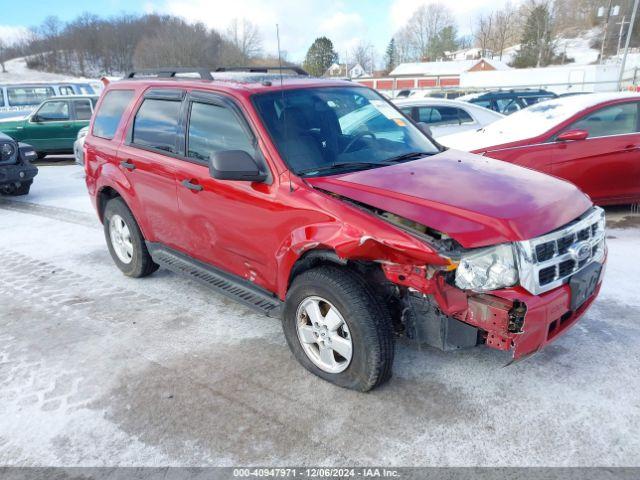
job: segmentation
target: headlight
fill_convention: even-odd
[[[511,244],[502,244],[494,247],[486,248],[476,251],[463,254],[456,272],[455,283],[458,288],[466,290],[483,291],[494,290],[515,285],[518,280],[518,272],[515,261],[513,248]]]
[[[4,143],[0,148],[0,155],[2,160],[5,161],[11,159],[15,152],[15,150],[14,146],[10,143]]]
[[[80,139],[88,135],[88,130],[87,128],[83,128],[79,130],[77,135],[77,139]]]

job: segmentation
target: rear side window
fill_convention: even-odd
[[[471,103],[489,109],[493,109],[492,106],[492,105],[490,100],[472,100]]]
[[[12,87],[7,89],[8,101],[10,106],[25,106],[36,105],[40,103],[44,100],[55,94],[53,87]]]
[[[74,100],[74,104],[76,116],[76,120],[90,120],[92,112],[90,100]]]
[[[472,117],[465,111],[459,108],[443,106],[435,106],[431,107],[420,107],[418,110],[418,121],[433,125],[457,125],[467,123],[473,123]]]
[[[105,96],[95,118],[93,128],[93,135],[111,140],[114,136],[121,119],[123,113],[134,96],[134,90],[111,90],[105,94]]]
[[[147,98],[143,102],[136,115],[134,121],[132,137],[132,142],[137,145],[161,150],[173,153],[177,153],[177,138],[181,105],[181,101],[166,100]]]
[[[192,104],[188,132],[188,157],[205,161],[215,152],[229,150],[243,150],[253,155],[255,151],[252,140],[248,133],[243,127],[236,116],[229,109],[216,105],[194,102]]]

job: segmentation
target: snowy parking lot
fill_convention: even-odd
[[[277,321],[259,315],[211,291],[164,270],[139,280],[124,277],[109,258],[101,227],[86,195],[82,169],[74,165],[42,166],[28,197],[0,199],[0,464],[5,465],[82,466],[113,465],[335,465],[632,466],[640,463],[640,312],[639,273],[640,222],[637,216],[625,216],[622,210],[610,211],[609,260],[602,294],[579,324],[537,355],[511,366],[509,354],[483,348],[447,353],[399,342],[392,381],[367,395],[340,389],[311,375],[292,359]]]

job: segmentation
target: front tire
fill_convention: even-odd
[[[147,249],[143,236],[133,215],[125,203],[121,198],[115,198],[108,201],[104,211],[103,224],[105,236],[109,251],[115,264],[125,275],[136,278],[144,277],[149,275],[158,269],[158,265],[154,263]]]
[[[323,379],[342,387],[365,392],[387,381],[391,376],[394,353],[394,346],[390,315],[385,305],[379,302],[371,290],[359,275],[347,269],[333,266],[324,266],[301,273],[294,281],[287,295],[283,318],[283,329],[288,344],[295,357],[307,370]]]

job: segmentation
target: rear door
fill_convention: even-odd
[[[71,136],[70,141],[70,147],[73,148],[73,144],[76,140],[78,131],[82,128],[88,126],[93,112],[93,104],[90,98],[84,98],[82,99],[75,99],[71,101],[72,105],[72,113],[73,117],[70,132]]]
[[[136,213],[144,218],[145,233],[149,241],[162,243],[176,249],[180,247],[183,236],[181,230],[181,222],[177,204],[176,181],[176,171],[182,162],[178,159],[182,154],[182,138],[179,131],[184,91],[176,89],[152,89],[147,91],[135,108],[135,114],[130,123],[127,138],[117,152],[117,162],[119,167],[125,174],[139,203],[140,210]]]
[[[595,201],[602,204],[622,202],[640,198],[640,143],[638,102],[627,102],[604,107],[586,115],[567,127],[562,131],[577,130],[586,130],[590,136],[585,140],[562,142],[556,140],[552,171],[554,175],[568,180],[577,185]]]

